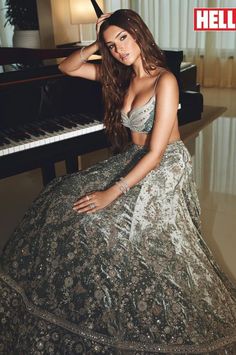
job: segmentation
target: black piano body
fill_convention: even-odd
[[[0,48],[0,64],[17,63],[24,63],[24,69],[0,73],[0,179],[36,168],[42,168],[43,183],[47,184],[55,175],[54,162],[65,160],[68,174],[78,170],[78,156],[110,146],[102,125],[104,110],[100,83],[80,78],[68,77],[59,72],[56,64],[50,65],[43,65],[45,59],[63,57],[72,52],[76,48],[72,47],[51,50]],[[181,125],[201,118],[201,113],[203,109],[203,98],[199,92],[199,87],[196,81],[196,67],[192,66],[189,76],[193,78],[186,88],[186,71],[181,71],[180,67],[183,57],[183,51],[165,51],[168,66],[175,75],[179,84],[181,108],[178,113],[179,124]]]

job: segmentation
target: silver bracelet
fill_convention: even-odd
[[[116,184],[121,192],[125,194],[130,190],[130,188],[128,184],[124,178],[122,176],[119,181],[116,182]]]
[[[87,61],[85,57],[84,59],[83,52],[84,48],[85,50],[85,46],[81,48],[80,53],[80,61],[84,63],[88,62]]]

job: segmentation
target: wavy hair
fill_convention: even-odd
[[[163,52],[157,45],[150,31],[139,15],[135,12],[131,10],[122,10],[124,9],[116,11],[102,23],[99,33],[99,46],[102,57],[101,74],[102,87],[105,110],[104,124],[109,138],[111,142],[114,151],[121,151],[126,148],[128,141],[128,136],[127,129],[122,125],[121,112],[125,95],[129,87],[132,76],[134,72],[132,66],[127,66],[121,63],[112,56],[105,42],[103,34],[108,27],[113,25],[121,28],[129,33],[135,40],[140,49],[143,66],[145,71],[150,74],[150,72],[158,67],[162,67],[167,68],[165,61],[165,57]]]

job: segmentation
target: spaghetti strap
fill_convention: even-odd
[[[164,68],[162,71],[161,69],[155,81],[153,93],[154,96],[156,90],[157,84],[159,80],[159,78],[160,78],[162,73],[166,71]]]

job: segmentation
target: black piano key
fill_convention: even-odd
[[[13,138],[25,140],[23,139],[29,139],[30,137],[29,135],[25,134],[25,133],[20,127],[16,127],[14,128],[7,128],[6,131],[9,136],[9,138]]]
[[[44,123],[42,126],[42,128],[46,131],[50,133],[52,133],[60,131],[60,127],[59,126],[55,124],[50,122],[51,123]]]
[[[80,113],[80,116],[84,118],[84,119],[90,121],[88,122],[93,122],[97,119],[91,114],[89,114],[89,115],[84,113]]]
[[[79,124],[84,125],[89,124],[94,122],[94,119],[91,117],[86,116],[82,114],[78,115],[80,116],[77,115],[71,118],[71,121],[76,122]]]
[[[0,138],[0,146],[5,146],[10,144],[10,141],[9,140]]]
[[[80,119],[73,119],[73,122],[82,126],[84,126],[89,123],[87,122],[86,122]]]
[[[30,137],[30,136],[26,134],[19,129],[15,128],[16,129],[10,128],[6,129],[5,128],[4,132],[6,136],[7,137],[12,140],[16,142],[24,141],[31,138]]]
[[[20,140],[13,137],[10,137],[8,138],[12,140],[10,141],[17,142],[17,144]]]
[[[55,120],[60,124],[60,126],[64,127],[63,126],[66,128],[75,128],[77,125],[69,120],[63,117],[60,117]]]
[[[17,136],[18,137],[23,140],[30,139],[31,139],[30,135],[21,128],[16,128],[15,132],[14,130],[13,133],[13,134]]]
[[[81,124],[79,125],[83,126],[90,123],[94,122],[94,119],[90,118],[91,119],[87,119],[87,118],[80,115],[80,114],[78,115],[71,115],[69,116],[68,114],[68,119],[73,123],[77,125],[77,124]]]
[[[19,142],[19,138],[14,137],[14,136],[10,130],[6,129],[4,129],[3,132],[5,136],[6,137],[10,140],[14,141],[15,142]]]
[[[58,128],[54,125],[54,127],[51,123],[50,125],[50,122],[43,121],[41,122],[36,122],[34,123],[35,127],[39,128],[39,130],[42,130],[47,133],[53,133],[58,131],[60,129]]]
[[[41,133],[35,129],[27,127],[26,130],[26,132],[32,136],[37,137],[39,137],[43,134],[39,134]],[[46,133],[42,132],[43,133],[45,134]]]
[[[52,124],[57,126],[60,130],[61,131],[63,131],[65,128],[64,124],[63,126],[62,123],[60,119],[61,118],[54,118],[51,123]]]
[[[27,125],[27,130],[28,128],[29,132],[33,132],[30,134],[32,134],[37,137],[44,136],[47,134],[42,130],[39,127],[37,123],[29,123],[31,124]]]
[[[10,140],[5,137],[1,132],[0,134],[0,138],[1,144],[6,145],[7,144],[11,144]]]
[[[44,132],[46,136],[47,133],[52,133],[55,131],[51,129],[51,130],[47,127],[46,126],[46,125],[44,121],[42,122],[38,122],[37,125],[38,129]]]

